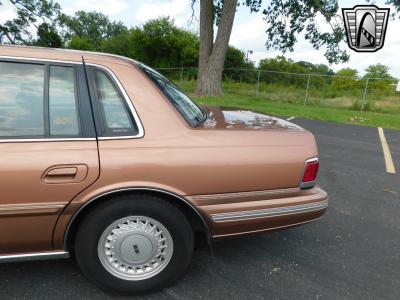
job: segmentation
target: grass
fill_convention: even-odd
[[[267,100],[253,96],[246,96],[225,92],[223,96],[219,97],[193,97],[200,105],[207,105],[244,108],[268,114],[282,116],[290,117],[294,116],[309,119],[361,125],[396,129],[400,130],[400,114],[392,114],[372,112],[362,112],[350,110],[346,108],[335,108],[323,106],[296,104],[298,103],[289,103]]]
[[[307,103],[316,105],[337,108],[346,108],[352,110],[359,109],[364,92],[364,87],[358,87],[351,89],[336,89],[330,85],[326,84],[319,86],[310,86]],[[258,94],[258,98],[279,102],[303,104],[306,95],[306,91],[305,87],[299,86],[280,84],[268,84],[260,81]],[[379,89],[381,88],[371,86],[368,90],[364,106],[365,110],[392,114],[395,113],[400,113],[400,96],[396,95],[394,87]],[[256,83],[239,82],[229,81],[223,81],[222,84],[223,89],[226,93],[244,96],[256,96]],[[195,80],[180,80],[175,82],[185,91],[189,93],[194,90],[195,84]]]
[[[175,82],[194,99],[200,104],[205,105],[209,105],[231,107],[236,107],[253,110],[262,113],[286,117],[300,117],[308,119],[362,125],[366,126],[390,128],[400,130],[400,97],[394,94],[386,95],[375,95],[372,90],[368,96],[364,107],[365,111],[360,113],[361,98],[363,93],[363,89],[356,89],[349,91],[334,91],[334,95],[329,95],[333,91],[328,91],[314,89],[310,89],[307,105],[304,106],[305,90],[298,87],[273,84],[260,83],[258,97],[256,97],[255,84],[249,83],[224,81],[222,84],[224,93],[222,97],[197,97],[192,94],[196,84],[194,80],[179,80]]]

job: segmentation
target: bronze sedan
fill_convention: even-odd
[[[10,46],[0,46],[0,150],[1,172],[0,229],[0,262],[73,256],[83,273],[103,287],[125,293],[138,293],[156,290],[174,282],[186,271],[192,256],[196,233],[201,233],[208,240],[292,227],[319,219],[327,208],[327,194],[315,185],[319,166],[317,148],[313,135],[296,125],[280,119],[249,111],[212,107],[199,107],[177,87],[154,70],[127,58],[98,53]]]

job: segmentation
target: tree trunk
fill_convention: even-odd
[[[214,34],[214,7],[213,0],[200,0],[200,36],[199,59],[199,71],[205,68],[207,64],[212,51],[213,46]]]
[[[211,34],[211,44],[210,42],[210,26],[213,27],[214,19],[214,9],[212,0],[201,0],[200,7],[200,42],[199,65],[199,70],[196,88],[196,94],[200,96],[218,96],[222,94],[221,83],[223,69],[225,57],[228,46],[231,33],[238,0],[225,0],[223,6],[217,34],[214,45],[212,42],[213,37]],[[212,6],[212,18],[210,18],[210,1]],[[211,33],[213,33],[212,28]]]

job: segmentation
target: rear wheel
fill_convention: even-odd
[[[179,209],[160,198],[145,195],[125,196],[114,198],[97,207],[87,215],[81,224],[75,239],[75,252],[77,263],[85,275],[97,282],[100,286],[123,293],[140,293],[158,290],[172,283],[180,277],[185,271],[190,262],[193,251],[193,233],[189,222]]]

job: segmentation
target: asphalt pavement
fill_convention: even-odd
[[[400,299],[400,131],[384,130],[397,172],[393,174],[387,173],[377,128],[296,119],[291,121],[315,133],[319,149],[320,165],[319,184],[330,194],[330,206],[324,218],[314,223],[284,231],[245,237],[214,243],[214,255],[204,247],[197,250],[186,276],[175,285],[161,292],[138,297],[129,297],[124,299],[321,299]],[[0,264],[0,299],[120,299],[116,295],[104,293],[82,276],[72,260],[64,260]]]

